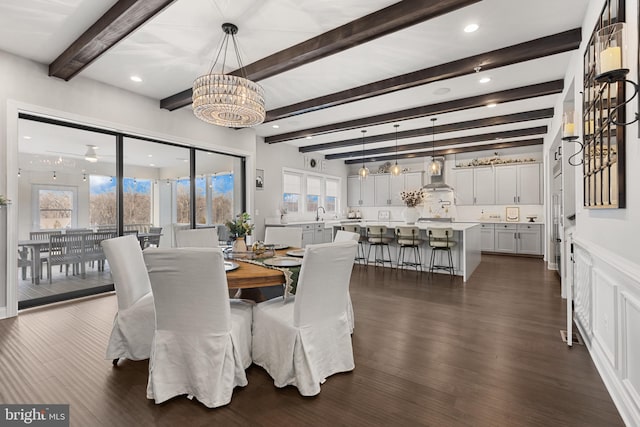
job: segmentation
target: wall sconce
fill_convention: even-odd
[[[572,141],[577,143],[581,147],[576,153],[569,157],[568,162],[571,166],[578,166],[582,164],[583,160],[581,159],[579,163],[574,163],[573,159],[584,151],[584,144],[580,142],[577,133],[576,125],[577,121],[576,119],[577,115],[576,111],[567,111],[563,113],[563,124],[562,141]]]
[[[618,82],[631,84],[634,89],[633,95],[616,106],[616,110],[626,105],[630,102],[638,95],[639,87],[637,83],[627,79],[629,68],[627,63],[629,59],[627,52],[626,29],[624,21],[604,27],[596,33],[596,44],[595,65],[596,75],[595,80],[600,83],[610,85]],[[626,126],[634,123],[639,120],[640,116],[636,112],[634,120],[624,123],[620,123],[608,118],[609,123],[618,126]]]

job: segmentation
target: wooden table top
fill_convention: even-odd
[[[227,273],[228,288],[239,289],[265,287],[283,284],[285,281],[284,273],[279,270],[238,260],[231,260],[238,264],[239,268]],[[295,248],[288,248],[276,252],[276,256],[286,256],[286,252]]]

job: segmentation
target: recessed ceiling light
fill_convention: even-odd
[[[152,163],[149,164],[150,167],[154,167],[156,165]]]
[[[479,82],[480,83],[484,84],[490,82],[491,80],[491,78],[489,77],[484,77],[480,79]]]
[[[469,33],[471,33],[476,31],[479,29],[479,25],[474,23],[468,25],[464,28],[464,32]]]
[[[138,82],[136,83],[142,82],[142,78],[138,76],[134,75],[132,76],[130,76],[130,80],[134,81],[132,82]]]
[[[312,139],[312,136],[306,136],[306,139]]]
[[[487,104],[487,107],[489,108],[493,108],[497,106],[497,104],[495,103],[491,103]]]
[[[26,135],[22,137],[24,138],[23,139],[29,140],[33,138],[30,136]]]
[[[448,93],[452,90],[451,89],[446,87],[442,87],[437,89],[433,92],[435,95],[443,95]]]
[[[150,158],[154,156],[152,154],[148,154],[149,159]]]
[[[271,126],[273,127],[271,128],[278,129],[279,127],[279,125],[275,124]]]

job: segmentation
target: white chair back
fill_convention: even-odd
[[[176,231],[176,244],[178,248],[214,248],[219,247],[217,228],[203,228],[201,229],[179,230]]]
[[[313,245],[307,245],[300,273],[296,292],[294,308],[294,326],[305,326],[320,322],[325,319],[337,317],[345,313],[348,305],[348,290],[358,242],[351,240],[342,242]]]
[[[151,291],[151,287],[149,278],[138,239],[132,235],[103,240],[101,243],[108,262],[112,277],[114,281],[119,310],[125,310]]]
[[[358,233],[341,230],[338,230],[334,238],[334,242],[348,241],[351,240],[358,242],[360,238],[360,234]]]
[[[156,311],[156,331],[172,331],[180,333],[192,333],[205,332],[215,334],[228,333],[231,329],[229,298],[222,251],[217,248],[160,249],[150,248],[144,251],[144,259],[149,273]]]
[[[267,227],[265,231],[265,244],[281,244],[299,248],[302,247],[302,228],[298,227]]]

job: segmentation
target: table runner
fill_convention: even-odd
[[[301,266],[291,267],[286,268],[282,267],[277,267],[264,264],[264,260],[272,258],[267,258],[263,259],[257,259],[253,260],[243,259],[237,259],[233,261],[245,262],[250,263],[283,272],[285,277],[284,290],[284,297],[287,297],[289,295],[295,295],[296,290]]]

